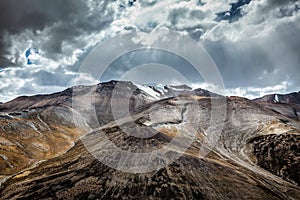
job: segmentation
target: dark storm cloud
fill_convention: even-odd
[[[47,52],[50,57],[54,57],[55,54],[62,53],[62,45],[63,41],[72,41],[75,36],[79,36],[83,34],[101,30],[113,20],[112,15],[114,11],[107,8],[107,6],[110,1],[89,1],[94,3],[94,11],[90,8],[85,0],[66,0],[62,1],[58,0],[11,0],[7,1],[0,1],[0,6],[1,10],[0,15],[0,31],[1,39],[0,43],[1,49],[0,55],[5,53],[9,53],[10,45],[10,41],[4,41],[4,34],[13,35],[22,33],[25,29],[32,31],[35,36],[38,32],[48,27],[54,26],[50,30],[49,34],[40,48]],[[101,6],[98,4],[102,3]]]
[[[291,23],[285,23],[279,26],[276,31],[277,35],[276,40],[270,41],[268,42],[272,43],[273,51],[274,52],[273,57],[276,63],[279,63],[278,67],[277,80],[284,75],[282,74],[286,74],[295,86],[298,87],[294,89],[300,90],[300,34],[299,36],[300,30],[300,26],[290,22]]]
[[[11,0],[9,1],[1,1],[0,6],[2,9],[0,15],[1,31],[5,30],[11,33],[17,33],[27,28],[35,30],[42,29],[46,26],[58,21],[68,20],[71,16],[76,14],[79,10],[83,10],[87,9],[86,5],[79,1],[74,1],[70,0],[62,1],[53,0],[49,1],[31,0],[21,0],[23,1],[15,0]]]
[[[41,93],[49,93],[61,90],[72,85],[94,83],[90,77],[74,73],[72,66],[80,54],[95,45],[99,40],[92,41],[87,38],[109,28],[109,24],[114,20],[115,10],[110,4],[116,1],[80,0],[5,0],[0,2],[0,73],[0,95],[1,101],[6,101],[17,96]],[[38,50],[41,54],[36,66],[26,65],[32,63],[27,61],[24,53],[30,48]],[[78,56],[75,52],[79,52]]]
[[[299,2],[299,0],[267,0],[264,5],[261,6],[258,11],[258,14],[263,14],[267,12],[269,12],[275,9],[281,9],[282,11],[282,8],[288,5],[293,5],[293,3],[296,7],[298,6],[294,4],[297,2]]]
[[[299,35],[300,29],[297,25],[297,21],[291,21],[278,25],[274,30],[262,37],[250,38],[250,37],[241,39],[237,41],[232,41],[225,39],[214,41],[205,40],[204,45],[218,66],[222,74],[225,83],[227,88],[244,87],[265,87],[275,85],[285,81],[291,82],[290,90],[299,90],[300,84],[300,55],[299,51],[300,47],[300,39]]]
[[[11,62],[6,58],[2,57],[0,57],[0,70],[1,68],[4,69],[2,68],[12,67],[16,67],[19,66]]]
[[[235,43],[225,40],[215,42],[213,41],[205,41],[205,47],[214,60],[220,71],[226,84],[226,87],[232,88],[237,86],[241,87],[252,86],[261,86],[268,85],[267,81],[262,83],[262,84],[258,82],[258,77],[262,75],[265,72],[270,73],[275,70],[272,61],[268,58],[268,54],[261,49],[258,42],[253,43],[243,42]]]
[[[299,0],[268,0],[267,3],[268,1],[268,6],[271,7],[276,7],[284,5],[290,3],[294,3],[298,1]]]

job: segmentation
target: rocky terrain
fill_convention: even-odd
[[[258,102],[262,105],[274,111],[287,116],[291,118],[298,119],[299,121],[300,117],[300,92],[295,92],[288,94],[284,95],[280,94],[275,94],[267,95],[263,97],[254,100],[254,101]]]
[[[272,94],[261,97],[262,98],[255,99],[256,101],[267,102],[283,103],[292,104],[300,104],[300,92],[293,92],[295,93],[285,94]]]
[[[128,82],[111,81],[93,86],[77,86],[56,94],[21,97],[0,105],[0,199],[173,199],[300,199],[300,139],[299,102],[283,96],[274,101],[275,97],[253,100],[237,97],[223,97],[202,89],[193,90],[187,86],[167,86],[160,88],[153,86],[144,86]],[[145,156],[139,157],[135,156],[141,154]]]

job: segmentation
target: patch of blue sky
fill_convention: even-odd
[[[30,47],[31,48],[28,48],[25,52],[25,56],[27,60],[27,65],[37,64],[37,61],[39,60],[33,59],[30,57],[33,55],[40,55],[40,53],[38,49]]]
[[[230,10],[223,12],[217,13],[217,16],[216,21],[228,20],[231,23],[236,21],[243,16],[242,11],[241,13],[241,8],[245,5],[249,4],[252,1],[250,0],[239,0],[238,2],[234,3],[231,4],[231,6]]]

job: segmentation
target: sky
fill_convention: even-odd
[[[272,93],[286,93],[300,90],[300,0],[181,0],[63,0],[10,0],[0,2],[0,102],[8,101],[18,96],[50,93],[62,90],[75,85],[85,85],[96,84],[99,80],[91,74],[82,73],[78,70],[87,55],[98,45],[116,36],[133,31],[139,36],[141,40],[146,40],[153,30],[160,28],[165,28],[191,38],[205,49],[218,68],[224,83],[226,95],[235,95],[253,98]],[[170,69],[164,65],[148,66],[142,65],[140,70],[132,70],[132,74],[124,73],[124,77],[131,78],[136,76],[139,80],[156,81],[163,80],[165,84],[181,83],[179,76],[170,76]],[[200,81],[192,83],[194,87],[201,87],[215,91],[219,90],[212,85]],[[120,59],[118,69],[121,74],[128,59]],[[160,54],[154,54],[163,59],[170,59],[166,63],[173,64],[171,56]],[[187,66],[181,63],[183,71]]]

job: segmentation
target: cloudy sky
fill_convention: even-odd
[[[204,47],[216,64],[222,76],[226,90],[227,95],[238,95],[252,98],[269,93],[285,93],[300,90],[300,0],[197,0],[98,0],[10,0],[0,2],[0,102],[6,101],[21,95],[29,95],[59,91],[71,86],[81,84],[95,84],[98,80],[90,74],[78,73],[78,69],[85,56],[97,45],[115,36],[133,31],[146,39],[148,34],[160,26],[190,37]],[[168,77],[169,71],[165,69],[160,72],[154,66],[153,73],[167,81],[174,82],[174,77]],[[209,85],[201,82],[193,84],[212,89]],[[135,70],[133,73],[146,75],[150,73],[141,73]],[[144,72],[150,69],[143,66]]]

